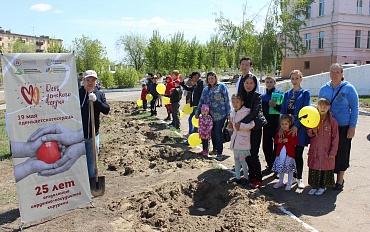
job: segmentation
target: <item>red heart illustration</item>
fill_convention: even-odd
[[[21,93],[24,99],[28,104],[32,104],[32,100],[34,93],[33,95],[34,91],[33,93],[33,87],[31,84],[28,89],[26,87],[22,86],[21,91]]]

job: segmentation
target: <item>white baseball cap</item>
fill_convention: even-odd
[[[93,70],[87,70],[84,74],[84,78],[91,77],[99,78],[97,76],[97,73]]]

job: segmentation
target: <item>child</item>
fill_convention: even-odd
[[[156,89],[157,85],[157,77],[155,76],[153,76],[151,80],[152,80],[152,82],[148,87],[148,91],[153,97],[153,98],[150,103],[151,116],[155,116],[157,115],[156,102],[158,97],[158,93]]]
[[[141,99],[143,104],[142,105],[145,112],[147,109],[147,102],[146,98],[147,90],[147,86],[144,82],[142,85],[141,95]]]
[[[174,128],[179,129],[180,129],[180,112],[179,114],[180,101],[182,97],[183,92],[181,87],[180,84],[180,80],[175,80],[177,81],[174,81],[175,86],[176,87],[171,90],[169,95],[167,94],[163,95],[170,98],[170,100],[172,108],[172,116],[173,120],[171,124]]]
[[[274,77],[268,76],[265,79],[266,93],[262,94],[262,107],[263,113],[268,123],[263,126],[263,139],[262,146],[265,158],[267,164],[266,169],[262,171],[262,174],[267,175],[273,172],[271,169],[273,165],[276,155],[276,144],[274,147],[274,138],[279,128],[279,123],[281,106],[284,94],[284,93],[280,91],[275,89],[276,81]]]
[[[175,88],[174,84],[172,80],[172,77],[169,75],[168,75],[165,80],[166,90],[165,89],[165,94],[169,95],[170,94],[170,90],[174,88]],[[166,121],[171,121],[171,117],[172,109],[171,111],[172,107],[170,102],[169,104],[165,104],[165,105],[167,112],[167,117],[163,120]]]
[[[286,184],[285,190],[287,191],[291,190],[291,188],[293,177],[293,173],[296,172],[295,151],[295,146],[298,145],[298,136],[293,136],[290,130],[293,125],[293,117],[289,115],[282,115],[280,119],[280,126],[283,132],[283,137],[279,139],[279,132],[275,135],[274,143],[277,144],[276,157],[273,165],[272,170],[279,173],[279,182],[272,186],[276,189],[284,186],[284,173],[288,173],[288,180]]]
[[[250,138],[251,130],[255,125],[253,119],[249,124],[240,123],[240,127],[236,129],[236,124],[246,117],[250,113],[250,109],[246,108],[242,99],[242,96],[237,94],[233,94],[231,98],[234,110],[228,126],[230,129],[234,131],[231,137],[230,144],[230,149],[233,150],[234,155],[235,169],[235,177],[229,182],[234,182],[239,184],[246,184],[248,172],[248,168],[246,160],[246,157],[251,155],[250,151],[251,147]],[[241,178],[240,171],[241,167],[243,168],[244,178]],[[232,124],[232,128],[230,127]]]
[[[157,100],[156,107],[162,107],[162,95],[159,95]],[[162,83],[163,82],[163,78],[161,73],[159,72],[157,72],[156,77],[157,75],[158,82]]]
[[[337,153],[339,139],[338,124],[332,113],[330,111],[330,101],[326,98],[320,98],[318,101],[318,108],[320,116],[320,124],[315,128],[311,129],[307,129],[308,136],[311,138],[310,142],[310,146],[308,154],[308,163],[309,171],[308,182],[313,188],[307,193],[310,195],[322,195],[325,191],[327,187],[335,187],[334,177],[335,157]]]
[[[207,104],[203,104],[201,107],[201,114],[199,118],[199,127],[198,132],[200,137],[202,141],[203,149],[202,154],[206,157],[208,157],[209,145],[209,140],[211,137],[211,132],[213,125],[213,120],[211,116],[210,114],[209,116],[209,107]]]

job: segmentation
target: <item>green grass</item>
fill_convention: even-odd
[[[8,159],[11,157],[10,152],[10,145],[6,130],[5,118],[4,113],[5,115],[5,111],[4,110],[0,110],[0,160]]]

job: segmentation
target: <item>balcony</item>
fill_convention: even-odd
[[[42,41],[36,41],[36,45],[39,46],[41,46],[45,43]]]

